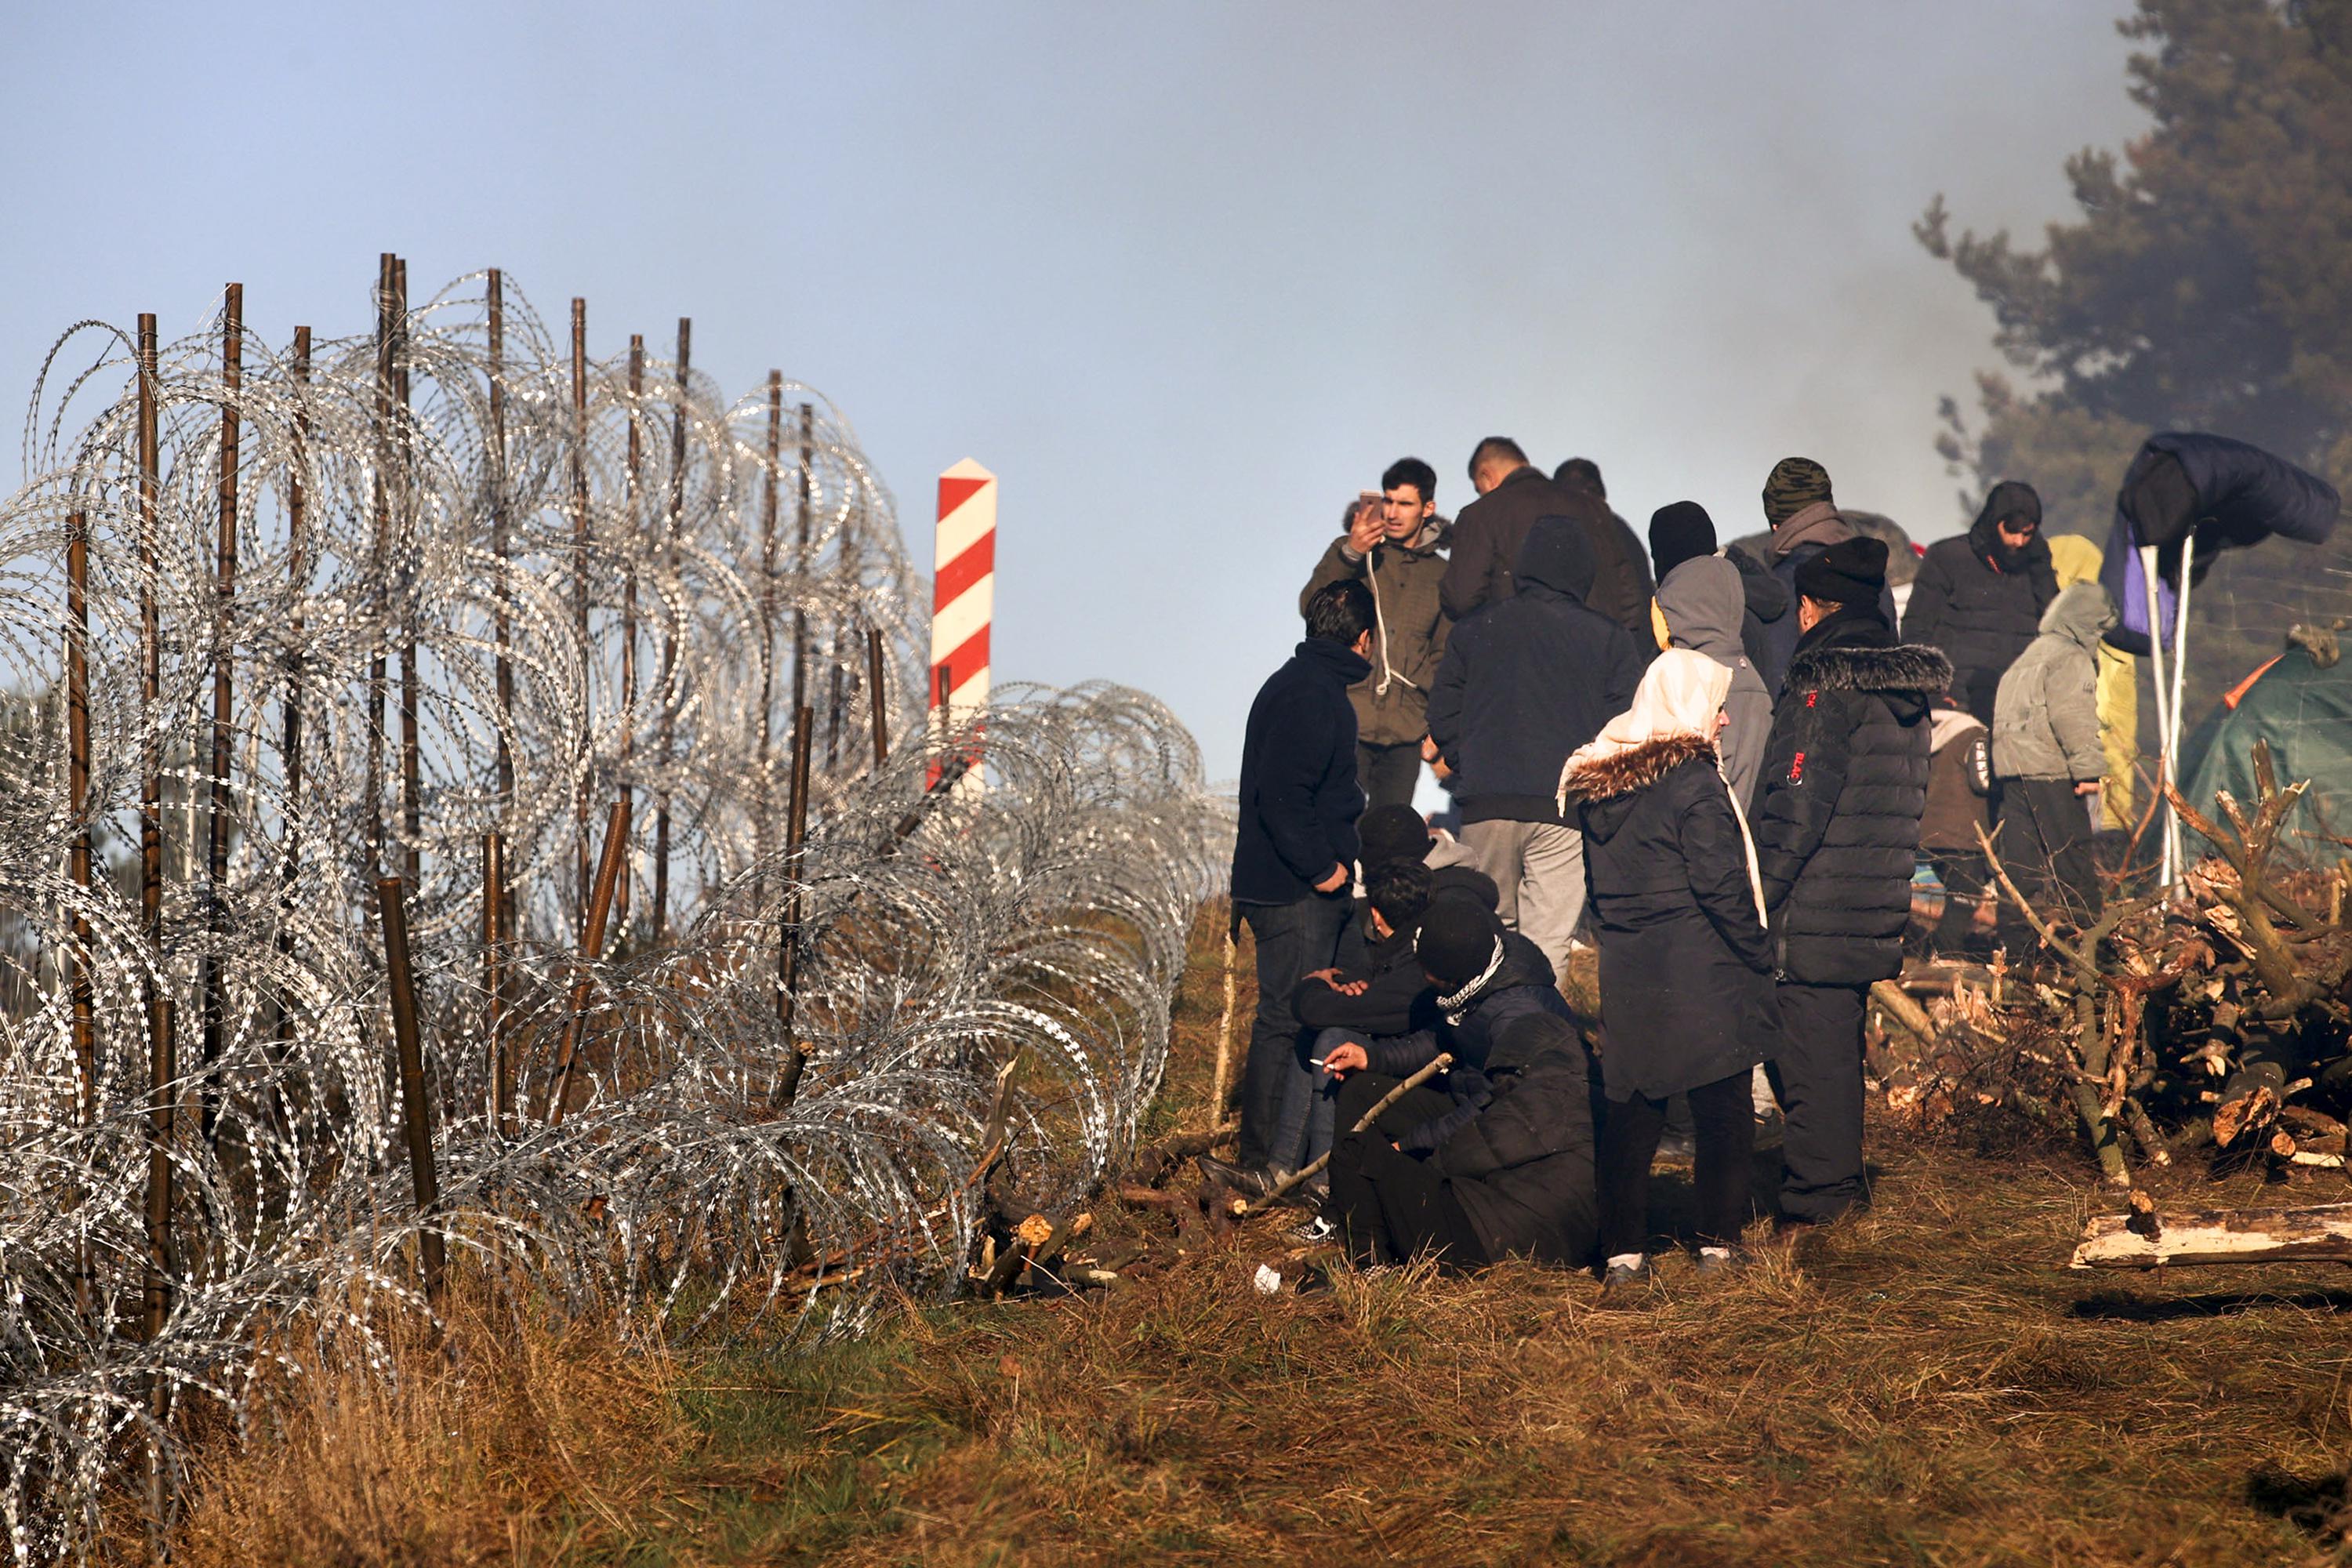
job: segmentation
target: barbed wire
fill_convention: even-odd
[[[1229,823],[1183,728],[1153,699],[1114,686],[1013,689],[955,736],[906,721],[877,745],[874,716],[917,708],[920,585],[901,551],[891,499],[830,404],[781,378],[732,404],[705,377],[646,356],[575,362],[502,277],[480,274],[411,310],[388,288],[378,333],[271,349],[235,329],[236,296],[205,331],[156,350],[145,384],[156,458],[143,463],[139,335],[79,322],[53,352],[25,426],[29,483],[0,510],[0,1524],[24,1563],[86,1554],[126,1463],[152,1466],[155,1499],[176,1497],[191,1413],[215,1400],[243,1423],[266,1373],[297,1338],[381,1365],[387,1316],[432,1310],[416,1263],[429,1232],[458,1259],[658,1336],[732,1331],[755,1319],[826,1335],[862,1329],[887,1292],[952,1293],[973,1237],[982,1131],[1002,1066],[1022,1060],[1009,1147],[1025,1193],[1069,1202],[1126,1154],[1164,1070],[1170,999]],[[412,1185],[378,881],[396,876],[411,936],[436,1208],[421,1217]],[[632,802],[608,940],[583,942],[609,810]],[[806,843],[787,841],[795,729],[810,753]]]

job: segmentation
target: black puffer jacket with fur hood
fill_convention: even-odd
[[[1848,608],[1814,626],[1799,644],[1775,710],[1754,829],[1765,900],[1781,972],[1790,980],[1817,984],[1863,985],[1898,974],[1929,771],[1929,702],[1950,683],[1950,661],[1931,647],[1898,644],[1874,608]]]

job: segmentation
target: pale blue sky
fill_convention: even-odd
[[[0,395],[19,408],[51,339],[72,320],[158,310],[166,337],[190,329],[234,278],[257,331],[362,331],[379,250],[402,252],[419,296],[466,269],[502,265],[551,321],[583,294],[597,354],[695,318],[695,363],[740,393],[775,365],[835,398],[898,495],[916,562],[928,567],[932,476],[970,455],[1002,476],[997,679],[1119,679],[1165,697],[1229,776],[1251,692],[1297,637],[1294,596],[1346,498],[1408,450],[1433,462],[1449,514],[1469,495],[1462,466],[1478,436],[1515,434],[1541,463],[1592,456],[1629,520],[1685,495],[1707,504],[1727,534],[1752,530],[1764,471],[1790,451],[1824,460],[1843,499],[1936,536],[1961,521],[1931,439],[1935,398],[1990,361],[1989,317],[1908,236],[1908,223],[1939,189],[1963,222],[2024,230],[2067,214],[2061,160],[2086,142],[2114,146],[2141,122],[2124,93],[2120,2],[1596,5],[14,5],[0,26]]]

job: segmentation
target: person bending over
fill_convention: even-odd
[[[1769,1054],[1771,954],[1755,858],[1717,748],[1732,673],[1716,659],[1690,649],[1670,648],[1648,668],[1632,705],[1570,759],[1561,782],[1562,803],[1575,805],[1586,840],[1592,908],[1600,936],[1599,975],[1605,1038],[1601,1057],[1607,1102],[1600,1140],[1601,1248],[1607,1261],[1603,1300],[1617,1298],[1649,1279],[1647,1206],[1650,1173],[1672,1095],[1687,1092],[1695,1124],[1700,1268],[1709,1272],[1730,1266],[1748,1214],[1754,1125],[1750,1096],[1751,1069]]]
[[[1589,1258],[1596,1228],[1588,1057],[1565,1008],[1512,994],[1540,990],[1559,1003],[1548,982],[1534,985],[1496,914],[1466,898],[1437,899],[1423,917],[1415,950],[1424,976],[1438,992],[1456,1055],[1443,1093],[1425,1086],[1404,1094],[1364,1132],[1345,1131],[1335,1143],[1326,1217],[1339,1226],[1354,1259],[1379,1265],[1430,1254],[1448,1271],[1464,1271],[1515,1255],[1569,1268]],[[1398,1083],[1385,1074],[1349,1070],[1337,1104],[1339,1125],[1350,1129]],[[1483,1012],[1474,1030],[1461,1027]]]

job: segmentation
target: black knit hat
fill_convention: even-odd
[[[1358,824],[1360,862],[1368,877],[1377,868],[1400,860],[1422,861],[1427,854],[1430,839],[1427,826],[1420,814],[1408,805],[1393,804],[1373,807],[1363,814]]]
[[[1777,528],[1810,504],[1834,501],[1830,477],[1821,463],[1801,457],[1783,458],[1771,470],[1762,492],[1763,508],[1769,525]]]
[[[1416,932],[1414,951],[1425,973],[1450,992],[1465,986],[1485,973],[1494,960],[1503,929],[1496,914],[1474,900],[1462,897],[1433,898]]]
[[[1885,587],[1888,550],[1885,542],[1864,534],[1834,543],[1799,565],[1793,577],[1798,593],[1817,602],[1875,605]]]
[[[1702,505],[1691,500],[1678,500],[1654,511],[1649,523],[1649,538],[1656,581],[1662,583],[1674,567],[1688,560],[1712,554],[1717,549],[1717,533],[1711,518]]]

